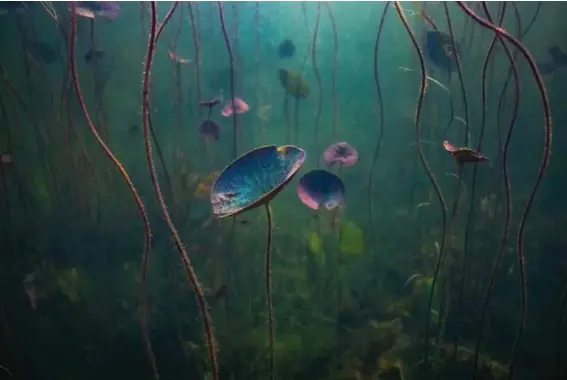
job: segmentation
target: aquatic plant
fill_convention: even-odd
[[[227,32],[224,20],[224,16],[222,2],[218,0],[217,4],[222,32],[229,58],[230,76],[230,99],[234,102],[235,96],[235,79],[234,58]],[[233,129],[233,158],[236,158],[238,154],[238,133],[239,135],[238,126],[237,113],[232,113]],[[234,103],[232,107],[235,108]]]
[[[399,3],[395,2],[395,6],[399,16],[410,38],[419,58],[421,71],[421,77],[420,94],[416,108],[415,121],[416,138],[418,154],[423,167],[434,189],[441,207],[441,217],[442,221],[441,234],[442,237],[440,249],[434,272],[432,287],[435,287],[444,255],[444,249],[447,236],[447,223],[446,219],[447,215],[447,209],[445,200],[436,179],[429,166],[428,162],[423,153],[422,149],[420,120],[423,101],[425,93],[426,81],[427,76],[425,66],[424,57],[420,47],[406,18]],[[426,318],[424,360],[426,366],[428,362],[429,336],[431,307],[433,300],[433,292],[431,292],[426,313]]]
[[[221,111],[221,115],[227,117],[231,116],[234,114],[242,114],[248,112],[249,108],[248,104],[245,101],[238,97],[236,97],[231,100],[227,101],[227,102]]]
[[[468,253],[470,232],[470,227],[474,210],[474,204],[476,197],[476,185],[477,171],[478,167],[474,165],[472,175],[472,185],[469,208],[467,215],[467,219],[465,227],[464,238],[463,263],[460,277],[459,296],[457,307],[457,323],[460,323],[460,316],[462,307],[463,291],[466,275],[466,266],[468,257]],[[481,122],[478,143],[476,149],[477,153],[482,150],[484,135],[486,127],[486,98],[487,94],[486,85],[486,74],[488,69],[488,65],[491,60],[497,40],[496,34],[493,38],[485,57],[482,71],[481,86]],[[499,25],[502,24],[506,11],[506,3],[503,3],[503,7],[499,19]],[[459,334],[456,334],[455,343],[455,351],[458,347],[458,340]],[[459,324],[456,330],[459,331]],[[478,351],[478,347],[475,349]],[[478,336],[480,337],[480,332]]]
[[[314,124],[314,139],[315,147],[318,147],[319,131],[319,124],[322,111],[323,93],[322,81],[317,64],[317,41],[319,28],[320,16],[320,4],[318,1],[317,6],[311,48],[312,60],[312,64],[314,73],[316,80],[318,92],[317,103]]]
[[[219,376],[219,367],[217,353],[218,349],[214,335],[212,321],[204,294],[190,259],[170,216],[162,194],[153,160],[149,135],[149,129],[148,120],[149,112],[148,108],[149,86],[149,79],[152,61],[154,54],[155,45],[160,34],[173,12],[177,3],[174,4],[160,25],[158,30],[156,23],[156,7],[155,2],[151,2],[150,34],[148,38],[148,44],[147,53],[144,65],[144,74],[142,88],[142,117],[144,136],[144,144],[149,168],[153,186],[161,208],[163,216],[167,224],[178,251],[188,279],[194,291],[196,297],[200,315],[203,325],[212,373],[213,379],[218,380]]]
[[[548,167],[551,148],[551,140],[552,136],[551,125],[551,115],[547,93],[537,66],[533,58],[527,49],[520,41],[492,23],[483,19],[470,10],[463,2],[457,2],[460,8],[469,16],[485,28],[489,29],[498,34],[500,39],[504,38],[515,46],[521,53],[530,67],[542,99],[544,116],[544,147],[541,161],[533,187],[521,217],[516,244],[518,262],[520,269],[521,293],[521,305],[518,331],[512,349],[512,359],[510,360],[509,377],[513,374],[515,354],[524,331],[527,306],[527,293],[525,279],[524,256],[524,233],[525,225],[538,189]]]
[[[335,19],[332,10],[331,3],[326,3],[331,24],[333,37],[333,54],[332,67],[331,86],[332,108],[332,139],[336,138],[338,125],[338,98],[336,82],[337,70],[338,46],[338,36]]]
[[[502,171],[504,180],[505,196],[505,214],[504,227],[502,232],[500,245],[497,252],[497,257],[489,281],[486,298],[482,309],[475,349],[473,373],[474,378],[477,372],[479,356],[480,344],[490,296],[493,289],[496,274],[498,269],[501,265],[508,240],[510,224],[510,211],[511,207],[510,190],[510,181],[508,172],[507,157],[507,152],[512,132],[518,112],[519,102],[519,83],[516,65],[506,44],[502,44],[512,67],[514,73],[515,89],[515,96],[514,107],[504,146],[502,148]],[[486,105],[486,81],[485,76],[490,56],[495,46],[497,39],[502,42],[496,33],[489,48],[483,69],[482,85],[482,119],[481,134],[479,142],[479,146],[481,145],[486,118],[485,103]],[[506,9],[505,3],[499,21],[501,26]],[[473,174],[473,187],[476,173],[476,169]],[[486,13],[491,21],[490,13]]]
[[[187,2],[187,6],[189,11],[189,18],[191,26],[193,44],[194,52],[194,74],[196,85],[197,95],[197,99],[201,99],[202,95],[201,86],[201,82],[200,67],[201,63],[200,52],[200,35],[198,27],[199,23],[199,15],[198,11],[199,3],[193,3],[196,7],[194,13],[192,2]],[[199,107],[198,112],[198,116],[201,117],[201,110]],[[210,113],[209,116],[210,119]]]
[[[333,144],[326,148],[323,154],[323,160],[329,168],[335,164],[339,164],[339,168],[352,166],[358,162],[358,152],[348,143],[343,141]]]
[[[265,207],[267,218],[267,231],[265,255],[265,280],[266,300],[268,316],[268,336],[270,356],[269,363],[269,375],[271,380],[275,379],[274,336],[272,302],[271,277],[272,215],[270,202],[287,184],[295,175],[304,163],[306,155],[305,151],[297,147],[289,145],[280,146],[270,145],[251,150],[235,160],[224,169],[216,180],[211,190],[210,199],[213,210],[213,215],[218,218],[236,216],[248,210],[261,206]]]
[[[182,136],[182,132],[183,130],[181,121],[182,87],[182,77],[181,66],[187,64],[192,61],[190,59],[181,57],[178,53],[178,41],[181,34],[183,19],[183,7],[181,7],[179,11],[179,18],[177,30],[174,36],[169,42],[168,57],[173,67],[172,74],[173,101],[176,120],[176,126],[178,130],[179,136]],[[190,101],[189,107],[191,115],[193,112],[193,105]]]
[[[452,156],[459,165],[459,170],[461,170],[462,165],[466,163],[475,163],[489,160],[484,156],[477,151],[466,147],[457,147],[451,143],[447,139],[443,143],[444,149]]]
[[[278,75],[280,82],[286,93],[296,98],[304,98],[308,96],[310,92],[310,89],[306,81],[296,72],[289,70],[283,69],[278,70]]]
[[[512,132],[523,152],[540,149],[539,129],[522,128],[531,121],[518,119],[518,97],[540,106],[530,73],[521,78],[522,53],[498,29],[522,40],[540,11],[540,3],[520,7],[512,3],[468,5],[497,30],[486,30],[459,8],[441,3],[413,3],[413,11],[403,10],[424,55],[418,71],[416,50],[391,2],[364,6],[376,16],[365,21],[342,16],[342,4],[222,6],[225,36],[219,23],[218,3],[188,3],[189,12],[178,5],[160,29],[161,16],[156,16],[153,57],[147,54],[153,4],[138,4],[137,27],[124,16],[111,23],[74,14],[75,63],[85,104],[97,133],[135,182],[147,218],[164,218],[163,204],[189,255],[215,326],[221,354],[214,351],[219,377],[249,378],[254,376],[337,380],[433,377],[452,379],[456,374],[501,379],[532,371],[541,377],[564,378],[566,286],[560,240],[548,199],[521,214],[533,183],[520,175],[538,165],[525,154],[513,159]],[[137,240],[138,206],[130,210],[120,177],[93,135],[77,102],[69,55],[69,35],[67,4],[53,4],[53,12],[40,8],[8,18],[0,5],[3,28],[14,31],[15,48],[0,64],[0,208],[2,212],[0,277],[6,276],[6,300],[23,313],[22,318],[0,315],[14,336],[25,342],[30,331],[38,341],[68,347],[90,347],[88,357],[72,351],[48,371],[58,378],[80,377],[95,355],[109,366],[96,366],[97,371],[118,373],[117,363],[135,377],[211,376],[210,345],[198,304],[184,303],[194,290],[187,283],[183,253],[172,254],[169,224],[152,225],[152,267],[144,254],[139,265]],[[326,163],[319,155],[328,144],[363,133],[365,138],[356,145],[369,173],[352,172],[346,185],[331,168],[322,171],[349,188],[349,217],[331,228],[320,222],[321,213],[304,209],[292,193],[282,194],[280,224],[260,208],[221,222],[211,215],[210,192],[219,172],[208,148],[218,157],[237,158],[246,145],[256,146],[273,138],[319,145],[310,170]],[[228,100],[231,71],[225,56],[226,41],[232,54],[234,92],[254,88],[250,101],[254,114],[238,117],[237,149],[219,130],[212,103]],[[431,73],[422,33],[439,31],[447,52],[457,52],[465,84],[451,83]],[[272,45],[277,24],[289,13],[295,26],[288,36],[297,40],[296,56],[275,69],[268,64],[278,60]],[[46,360],[57,361],[58,350],[38,351],[26,345],[24,366],[9,353],[2,362],[16,377],[28,376]],[[334,198],[324,191],[307,193],[305,205],[335,211],[345,202],[344,193]],[[131,69],[142,59],[149,75],[143,110],[147,125],[138,121],[140,72]],[[540,362],[522,362],[520,348],[528,344],[526,355],[556,332],[552,345]],[[142,52],[137,44],[108,37],[125,26],[143,32]],[[349,55],[356,48],[374,55],[371,68],[342,83],[364,58]],[[345,46],[337,56],[342,22],[360,25],[349,33],[358,46]],[[124,354],[141,355],[142,365],[132,367],[106,343],[120,340]],[[53,271],[32,282],[29,271],[46,259]],[[151,146],[154,168],[138,147],[144,131]],[[279,97],[285,96],[283,117],[266,112]],[[375,87],[356,92],[355,82],[373,77]],[[516,318],[526,321],[526,299],[537,312],[516,330]],[[208,63],[205,67],[181,65],[180,56]],[[352,125],[343,130],[337,106],[343,108]],[[299,131],[298,111],[309,111],[313,111]],[[53,340],[62,315],[67,333]],[[516,250],[525,235],[525,249],[527,264]],[[510,229],[525,222],[528,212],[531,224],[518,232]],[[402,55],[382,51],[391,41]],[[455,58],[450,58],[453,81],[459,69]],[[537,330],[546,316],[553,319],[544,331]],[[311,70],[318,70],[320,83],[310,82]],[[87,291],[80,285],[80,278],[92,280]],[[163,205],[153,181],[159,179]],[[549,187],[560,204],[558,186]],[[549,40],[540,58],[549,58]],[[298,180],[300,188],[315,169]],[[267,260],[271,279],[264,285]],[[469,98],[477,85],[481,98]],[[517,170],[517,189],[509,189]],[[286,92],[286,80],[298,96]],[[526,81],[520,95],[517,80]],[[268,216],[268,237],[262,232]],[[391,63],[400,56],[411,61]],[[407,91],[394,93],[401,83]],[[495,59],[499,48],[505,60]],[[341,98],[352,90],[356,97]],[[385,82],[385,68],[392,74]],[[386,123],[394,127],[390,137]]]
[[[281,41],[279,45],[278,46],[278,50],[277,52],[280,59],[284,59],[291,58],[294,56],[296,50],[295,45],[292,40],[288,39],[284,39],[286,40]]]
[[[148,330],[147,315],[147,293],[146,286],[147,270],[150,256],[151,232],[149,221],[144,205],[134,185],[126,171],[119,160],[115,156],[105,143],[99,134],[91,119],[85,104],[81,90],[76,66],[75,57],[76,7],[75,2],[71,2],[71,6],[68,49],[70,66],[74,88],[78,100],[85,120],[92,134],[102,149],[118,170],[126,183],[138,208],[144,227],[144,249],[141,275],[142,279],[140,287],[140,320],[147,353],[153,372],[155,379],[159,378],[155,357],[152,349]]]
[[[308,84],[298,72],[285,69],[279,69],[278,72],[279,81],[285,92],[284,95],[284,102],[283,106],[287,129],[287,133],[286,137],[289,141],[293,139],[294,143],[297,143],[299,131],[299,100],[305,98],[310,94],[310,89]],[[289,118],[288,112],[289,104],[288,105],[290,95],[294,100],[293,134],[292,137],[292,127]]]
[[[383,139],[384,125],[384,107],[382,94],[379,77],[379,73],[378,56],[381,37],[387,13],[390,8],[390,2],[385,2],[375,39],[373,57],[373,77],[377,96],[379,117],[377,126],[378,128],[378,135],[373,152],[372,161],[369,172],[367,184],[368,218],[370,226],[370,234],[372,241],[371,247],[375,247],[376,243],[374,239],[374,232],[375,230],[373,212],[373,206],[372,202],[374,190],[374,175]]]
[[[311,209],[316,210],[321,206],[325,207],[329,211],[341,206],[344,204],[344,200],[345,186],[339,177],[329,172],[322,170],[313,170],[304,175],[299,181],[296,191],[301,202]]]

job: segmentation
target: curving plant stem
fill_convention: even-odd
[[[320,15],[320,10],[321,6],[319,1],[317,5],[316,17],[315,22],[312,41],[311,47],[312,59],[312,63],[318,89],[318,98],[314,124],[315,132],[315,145],[317,148],[319,133],[319,124],[322,111],[323,91],[322,83],[319,71],[317,65],[316,53],[317,47],[317,40],[319,27]]]
[[[457,52],[454,34],[449,12],[448,7],[446,2],[443,3],[448,26],[449,33],[451,38],[452,48],[455,56],[455,60],[459,77],[461,92],[462,99],[463,103],[465,124],[465,135],[464,146],[468,146],[469,130],[469,125],[468,104],[465,87],[462,69],[461,61]]]
[[[221,0],[217,2],[221,27],[224,39],[229,57],[230,71],[230,87],[231,103],[233,111],[232,115],[233,125],[233,157],[235,160],[238,155],[238,140],[239,134],[237,118],[237,114],[235,111],[236,108],[234,104],[235,93],[234,66],[234,58],[230,44],[225,24],[222,4]]]
[[[166,184],[166,188],[169,196],[174,205],[177,205],[177,202],[174,193],[170,178],[169,171],[165,162],[164,156],[154,129],[151,114],[149,114],[148,117],[149,128],[153,142],[155,145],[157,156],[163,171]],[[160,23],[155,39],[156,44],[162,32],[169,21],[173,15],[177,7],[179,2],[175,1],[170,8],[164,17],[164,20]]]
[[[400,2],[396,1],[394,3],[399,16],[407,32],[418,55],[420,63],[421,76],[420,93],[416,108],[415,121],[416,143],[418,154],[422,165],[434,189],[441,207],[442,230],[441,233],[442,238],[439,250],[438,258],[435,266],[426,313],[426,320],[424,348],[424,363],[426,366],[428,362],[429,346],[429,339],[431,316],[431,309],[436,285],[440,269],[444,256],[447,228],[447,206],[439,185],[429,166],[428,162],[424,155],[422,146],[421,133],[421,126],[420,126],[422,106],[427,82],[427,76],[423,52],[403,12]]]
[[[240,52],[239,45],[239,40],[238,36],[239,32],[238,26],[239,26],[238,18],[239,16],[239,12],[237,2],[232,2],[232,12],[233,10],[232,19],[232,45],[233,55],[235,59],[235,63],[238,68],[237,72],[242,72],[243,63]],[[236,88],[242,91],[242,75],[238,75],[235,79],[236,79]]]
[[[462,311],[462,306],[464,286],[466,279],[466,267],[468,252],[470,232],[470,228],[473,218],[476,195],[476,179],[478,166],[474,165],[472,172],[472,181],[469,208],[465,227],[464,238],[463,264],[461,274],[459,288],[459,297],[457,307],[457,315],[456,319],[457,327],[456,329],[457,333],[454,343],[454,352],[456,353],[458,349],[458,344],[460,325],[460,315]],[[478,143],[476,149],[478,152],[482,151],[482,147],[486,124],[486,105],[487,91],[486,87],[488,66],[491,61],[492,54],[496,45],[497,36],[495,35],[487,52],[482,71],[481,82],[481,123]],[[499,17],[499,24],[502,24],[506,11],[506,3],[503,1],[503,7]]]
[[[385,4],[380,21],[374,46],[374,54],[373,69],[374,79],[378,101],[379,110],[378,137],[374,150],[372,162],[369,173],[368,180],[368,215],[371,231],[370,235],[372,240],[372,246],[376,247],[374,236],[374,225],[372,200],[373,190],[373,178],[383,139],[384,125],[384,107],[382,93],[379,79],[378,58],[380,39],[383,29],[386,16],[391,4],[388,0]]]
[[[93,96],[95,100],[95,122],[100,126],[103,133],[103,137],[107,145],[110,145],[109,134],[107,122],[108,117],[104,108],[104,94],[108,78],[103,73],[103,69],[98,59],[92,59],[89,63],[92,69],[93,91]],[[89,20],[90,32],[90,49],[93,51],[97,51],[95,24],[94,18]]]
[[[100,184],[99,176],[94,167],[93,162],[89,155],[81,137],[77,132],[68,102],[68,95],[72,90],[73,83],[70,73],[69,60],[67,60],[67,65],[63,65],[61,86],[59,104],[59,115],[56,122],[64,126],[63,119],[65,113],[67,121],[67,127],[64,134],[64,143],[68,153],[72,172],[79,175],[83,172],[82,168],[78,168],[79,164],[79,158],[73,151],[70,144],[72,138],[76,139],[80,148],[83,160],[87,167],[92,177],[95,193],[96,212],[95,219],[97,225],[100,221]],[[59,51],[61,58],[61,62],[65,61],[64,57],[68,56],[68,49],[69,41],[66,29],[56,20],[57,27],[64,41],[64,45],[67,50],[65,56]],[[91,207],[87,197],[81,197],[84,188],[87,184],[82,185],[77,182],[76,193],[76,197],[84,202],[85,209],[90,216]]]
[[[151,12],[150,19],[150,30],[146,58],[144,64],[144,69],[141,98],[142,98],[142,119],[145,151],[153,187],[159,202],[163,216],[167,224],[178,251],[188,279],[192,286],[195,293],[198,307],[204,330],[208,353],[212,368],[212,379],[219,380],[219,368],[216,342],[213,331],[212,320],[205,297],[190,259],[170,216],[159,184],[153,158],[149,132],[149,100],[150,74],[156,41],[156,24],[156,8],[155,1],[152,1],[150,5]],[[160,27],[160,31],[164,24],[163,22]]]
[[[462,1],[456,2],[464,12],[482,26],[493,31],[513,44],[521,53],[529,65],[535,80],[542,99],[544,118],[544,143],[543,152],[536,178],[521,218],[518,232],[516,245],[520,276],[521,285],[521,304],[518,330],[513,344],[510,365],[509,378],[511,379],[513,375],[514,363],[514,358],[525,328],[527,309],[527,293],[525,277],[524,248],[524,241],[525,225],[533,204],[538,189],[543,179],[549,164],[551,149],[552,131],[550,106],[547,92],[537,65],[530,53],[521,41],[512,36],[503,29],[485,20],[477,15]]]
[[[172,86],[174,90],[174,95],[173,97],[175,113],[176,124],[179,134],[179,138],[182,138],[183,134],[183,129],[181,125],[181,104],[183,103],[181,87],[182,89],[182,82],[181,63],[174,59],[172,59],[171,64],[173,68],[172,73]],[[179,14],[179,23],[175,34],[170,44],[170,50],[177,54],[178,43],[182,28],[183,20],[183,7],[181,7]],[[189,113],[193,115],[193,103],[189,102]]]
[[[504,224],[496,259],[490,277],[487,292],[482,310],[478,333],[475,348],[475,352],[473,372],[473,379],[476,379],[477,369],[480,350],[480,343],[482,339],[483,326],[485,321],[489,303],[494,287],[496,275],[501,265],[507,245],[509,236],[511,207],[510,180],[508,170],[508,150],[513,130],[519,111],[520,87],[517,67],[509,48],[500,35],[497,33],[494,38],[498,38],[504,48],[506,55],[509,60],[513,72],[515,95],[512,115],[503,147],[501,149],[501,161],[505,193],[505,217]],[[485,2],[482,3],[486,15],[490,22],[493,22]]]
[[[269,353],[269,371],[271,380],[275,380],[275,368],[274,345],[273,311],[271,285],[271,247],[273,223],[272,211],[269,201],[265,206],[267,218],[267,232],[265,254],[265,280],[266,300],[268,316],[268,331]]]
[[[69,61],[74,89],[84,117],[87,124],[91,132],[100,146],[119,171],[130,191],[138,208],[144,227],[144,250],[142,262],[140,293],[140,321],[147,354],[150,362],[155,379],[159,379],[158,371],[154,354],[152,349],[148,330],[147,313],[147,270],[150,256],[151,236],[151,231],[148,217],[141,199],[134,185],[122,164],[108,147],[99,134],[90,117],[81,91],[75,59],[76,13],[76,2],[71,2],[70,22],[68,47]]]
[[[332,10],[331,5],[328,1],[326,4],[328,9],[329,16],[331,23],[333,35],[333,50],[332,73],[331,83],[332,103],[333,114],[332,119],[332,137],[334,141],[337,135],[338,113],[338,102],[336,82],[337,69],[338,47],[338,36],[335,19]]]
[[[500,93],[497,112],[498,127],[498,131],[500,131],[500,121],[503,114],[503,110],[507,109],[506,104],[506,94],[508,87],[512,74],[511,68],[509,68],[504,84]],[[518,39],[521,41],[528,34],[532,27],[540,11],[541,7],[541,1],[539,1],[537,5],[536,9],[529,23],[524,31],[519,35]],[[513,55],[515,61],[520,51],[514,50]]]
[[[155,36],[155,41],[157,42],[158,41],[160,36],[163,31],[165,26],[169,21],[173,15],[179,3],[179,1],[174,1],[172,5],[164,17],[163,21],[160,24]]]
[[[306,2],[302,0],[302,12],[304,20],[304,24],[308,34],[310,34],[310,30],[307,13]],[[311,51],[312,45],[312,41],[309,41],[308,47],[307,48],[300,68],[300,72],[303,74],[307,60]]]
[[[460,56],[457,50],[453,28],[448,7],[446,1],[443,4],[453,51],[453,52],[458,74],[464,111],[465,129],[464,146],[468,146],[469,132],[469,125],[468,106]],[[450,237],[452,235],[451,231],[452,231],[459,212],[459,208],[463,187],[462,177],[464,166],[459,164],[458,175],[456,185],[457,188],[455,198],[453,202],[453,209],[448,228]],[[456,355],[458,346],[458,328],[457,330],[457,337],[455,340],[454,351],[454,355]],[[451,118],[449,126],[454,119],[453,112],[451,112]],[[453,102],[451,97],[450,106],[451,104],[451,111],[453,111]],[[461,265],[464,269],[464,264],[462,261]],[[440,334],[443,329],[439,329]],[[449,301],[450,296],[447,296]]]

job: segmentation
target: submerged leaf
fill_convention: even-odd
[[[80,298],[83,290],[84,280],[81,274],[77,268],[71,268],[67,269],[60,270],[57,276],[56,280],[60,291],[67,297],[69,301],[73,303],[77,302]]]
[[[339,247],[341,252],[347,254],[362,254],[364,250],[364,246],[363,233],[361,229],[357,227],[354,223],[350,221],[342,222],[340,226],[339,239]]]
[[[318,235],[314,232],[306,232],[305,235],[307,241],[307,245],[310,252],[316,255],[321,254],[322,252],[322,244],[321,240]]]
[[[300,74],[293,71],[288,70],[284,69],[280,69],[278,73],[281,85],[288,94],[298,99],[305,98],[308,96],[310,91],[309,86],[306,81],[302,78]]]

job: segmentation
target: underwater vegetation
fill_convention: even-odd
[[[282,59],[291,58],[295,55],[295,51],[296,51],[295,45],[292,40],[288,39],[284,39],[278,46],[278,56]]]
[[[279,76],[280,82],[282,86],[286,93],[298,99],[305,98],[309,95],[310,90],[309,86],[305,80],[297,73],[289,70],[283,69],[279,69]]]
[[[567,47],[561,39],[566,4],[537,2],[117,2],[88,1],[82,2],[0,2],[0,30],[4,43],[0,67],[0,379],[146,379],[473,380],[564,380],[567,375],[567,284],[565,171],[567,131],[552,127],[552,112],[560,126],[567,117],[562,109]]]

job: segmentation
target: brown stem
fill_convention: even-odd
[[[158,180],[152,153],[152,149],[150,141],[149,118],[149,105],[150,77],[151,69],[157,38],[165,25],[165,20],[160,26],[159,30],[156,31],[156,5],[154,0],[150,5],[151,10],[150,21],[150,31],[144,69],[141,98],[142,100],[142,119],[145,151],[153,187],[159,202],[162,214],[167,224],[177,249],[188,279],[196,295],[197,303],[205,334],[205,339],[212,367],[212,376],[214,380],[219,380],[219,368],[216,342],[213,331],[212,321],[202,288],[187,252],[180,238],[177,230],[171,218],[164,199]]]
[[[513,344],[508,376],[512,379],[514,367],[514,359],[525,328],[527,309],[527,291],[525,277],[524,242],[525,225],[530,212],[538,190],[548,168],[551,150],[552,129],[551,120],[551,114],[548,96],[544,83],[536,63],[528,50],[521,41],[512,36],[503,29],[483,19],[470,10],[470,9],[463,1],[458,1],[457,3],[465,13],[483,27],[489,29],[498,34],[500,38],[504,38],[514,45],[519,50],[529,65],[536,82],[543,103],[544,123],[544,144],[542,156],[535,181],[524,210],[521,217],[517,238],[516,245],[520,276],[521,298],[520,316],[518,330]]]
[[[81,91],[75,59],[75,53],[76,13],[76,3],[71,1],[69,44],[69,60],[75,92],[81,109],[86,122],[92,134],[100,146],[119,171],[127,185],[137,205],[144,227],[144,249],[142,265],[140,296],[140,320],[147,353],[153,372],[155,378],[159,379],[157,367],[151,346],[148,329],[147,318],[147,291],[146,287],[147,273],[147,268],[150,254],[151,238],[151,231],[148,217],[145,208],[137,191],[129,176],[121,163],[105,143],[99,134],[90,117]]]
[[[429,166],[428,162],[423,153],[421,135],[421,126],[420,126],[422,106],[425,93],[427,73],[426,73],[424,57],[420,46],[403,12],[401,5],[396,0],[395,4],[398,14],[407,32],[418,55],[420,63],[421,78],[420,93],[416,109],[415,121],[416,141],[417,148],[420,160],[425,171],[435,191],[441,207],[442,230],[441,231],[441,242],[437,261],[435,266],[426,313],[426,323],[424,345],[424,365],[428,364],[429,338],[431,317],[431,313],[434,291],[443,259],[446,240],[447,206],[439,185]]]

